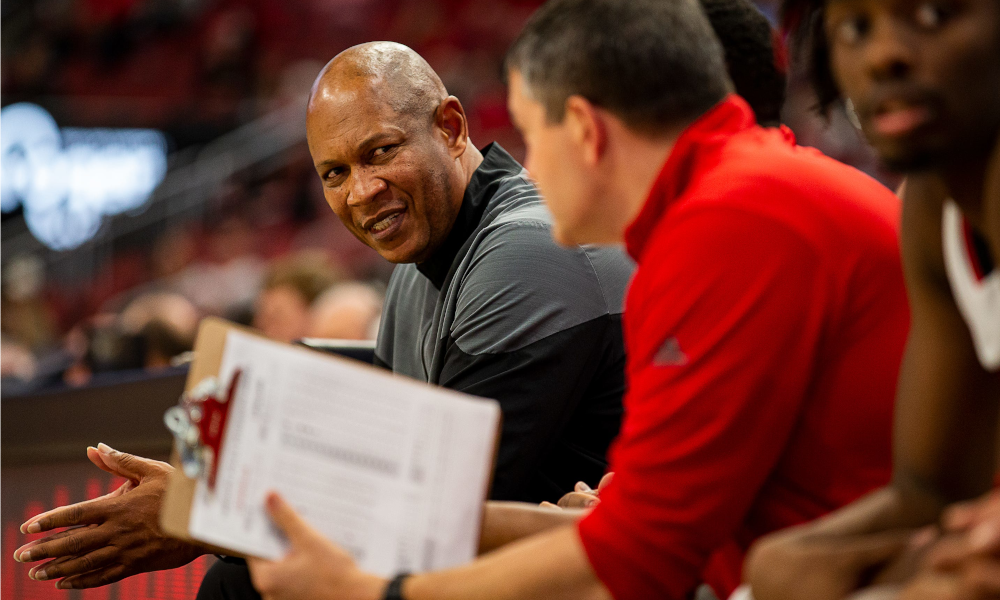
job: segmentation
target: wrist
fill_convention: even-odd
[[[357,580],[353,588],[356,592],[350,595],[351,600],[382,600],[383,597],[390,580],[385,578],[361,572],[357,576]]]

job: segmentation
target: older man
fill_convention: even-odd
[[[634,266],[621,250],[556,246],[551,237],[549,215],[523,168],[496,143],[479,150],[470,142],[464,109],[423,59],[403,45],[381,42],[353,47],[334,58],[321,73],[312,92],[307,118],[308,142],[328,203],[349,230],[391,262],[400,263],[391,278],[376,353],[378,363],[424,381],[499,400],[505,416],[491,497],[532,501],[555,500],[578,479],[597,479],[605,472],[605,451],[619,427],[624,376],[620,316],[623,292]],[[128,493],[58,509],[31,519],[22,529],[32,533],[80,523],[90,527],[54,535],[18,550],[19,561],[57,560],[30,571],[35,580],[56,580],[60,588],[80,588],[106,584],[138,572],[180,566],[202,553],[203,549],[165,538],[158,530],[157,517],[169,466],[100,447],[87,452],[97,466],[132,480]]]

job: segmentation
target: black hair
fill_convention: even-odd
[[[824,27],[824,0],[783,0],[782,9],[782,27],[788,33],[790,55],[796,57],[792,68],[801,69],[817,98],[817,106],[821,113],[827,114],[833,105],[840,101],[842,96],[831,71],[829,50]]]
[[[744,98],[753,109],[759,122],[764,125],[777,125],[780,121],[780,112],[785,100],[786,78],[784,67],[778,65],[775,50],[775,33],[767,19],[750,0],[699,0],[723,48],[728,72],[738,94]]]
[[[726,71],[722,49],[696,0],[550,0],[533,15],[513,44],[505,60],[505,73],[516,71],[522,76],[531,95],[543,104],[549,121],[558,123],[564,116],[566,98],[578,94],[613,113],[634,129],[657,133],[686,124],[723,99],[733,88]]]

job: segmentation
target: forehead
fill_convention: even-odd
[[[414,119],[398,112],[374,90],[319,90],[310,103],[306,121],[307,141],[316,163],[331,158],[348,157],[364,150],[367,143],[395,136],[407,135],[414,127]]]
[[[523,78],[518,71],[510,71],[508,78],[508,107],[518,126],[523,127],[529,124],[532,118],[544,113],[544,106],[530,95]]]

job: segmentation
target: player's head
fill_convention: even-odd
[[[780,123],[780,113],[785,100],[786,76],[783,65],[779,66],[777,62],[774,31],[767,19],[750,0],[699,0],[723,48],[728,72],[737,93],[749,103],[762,125],[773,126]]]
[[[980,160],[995,142],[1000,124],[1000,0],[785,0],[785,18],[793,39],[793,50],[805,64],[822,108],[827,108],[842,97],[851,100],[867,138],[888,166],[902,172]]]
[[[469,145],[466,117],[459,101],[448,94],[439,77],[421,57],[403,45],[387,42],[374,42],[349,48],[330,61],[317,78],[310,97],[307,115],[307,140],[314,163],[323,183],[326,200],[343,223],[357,237],[392,262],[422,262],[445,240],[460,207],[466,181],[458,163]]]
[[[636,149],[609,142],[637,136],[643,140],[668,139],[732,92],[732,84],[726,73],[723,52],[697,0],[551,0],[534,14],[508,52],[505,66],[509,85],[509,106],[513,119],[524,136],[527,149],[526,164],[554,214],[554,236],[561,242],[601,242],[616,239],[622,229],[620,187],[613,183],[629,153]],[[616,233],[607,238],[611,222]]]

